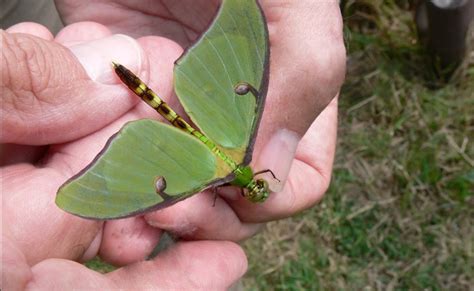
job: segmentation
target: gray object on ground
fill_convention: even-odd
[[[434,56],[437,57],[442,68],[452,68],[462,60],[466,52],[466,36],[470,25],[474,17],[474,0],[434,0],[430,1],[422,1],[417,10],[416,17],[416,21],[420,39]]]

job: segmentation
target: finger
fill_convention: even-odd
[[[263,222],[290,216],[298,212],[310,207],[320,200],[322,196],[329,186],[336,143],[337,129],[337,98],[335,98],[318,117],[311,126],[303,137],[298,146],[293,163],[291,167],[288,179],[282,191],[277,193],[271,193],[269,198],[263,204],[252,204],[242,198],[231,202],[230,204],[243,222]],[[269,154],[267,158],[271,160],[279,158],[280,152],[272,150],[272,143],[263,150]]]
[[[275,129],[285,128],[303,135],[317,116],[336,95],[344,79],[345,71],[345,51],[342,30],[342,21],[338,1],[315,1],[311,0],[291,1],[268,1],[261,1],[268,22],[271,46],[270,71],[270,81],[266,107],[260,130],[262,140],[268,140],[267,131],[271,135]]]
[[[170,207],[157,211],[145,214],[145,220],[152,226],[169,231],[185,239],[211,239],[239,241],[254,235],[261,227],[261,225],[252,223],[243,224],[227,203],[219,197],[215,200],[212,191],[207,191],[195,195]]]
[[[5,30],[7,31],[5,32],[12,33],[22,33],[32,35],[45,40],[53,40],[54,38],[52,34],[49,30],[49,29],[42,25],[37,23],[29,22],[23,22],[14,25]]]
[[[69,289],[88,290],[94,289],[105,290],[113,290],[117,289],[130,290],[158,289],[169,290],[225,290],[244,274],[247,267],[245,255],[240,247],[230,242],[221,242],[201,241],[193,242],[179,243],[150,261],[140,262],[104,275],[89,269],[82,265],[71,261],[52,259],[44,261],[32,268],[32,277],[26,289],[37,290],[65,290]]]
[[[79,23],[65,27],[56,37],[54,41],[67,45],[77,44],[81,42],[90,41],[94,39],[103,38],[111,34],[109,30],[104,26],[97,23]],[[44,154],[47,149],[46,147],[41,147],[13,144],[2,144],[0,152],[0,165],[4,166],[7,165],[24,162],[29,163],[36,163]],[[53,40],[54,37],[48,29],[42,25],[30,22],[23,22],[10,27],[6,31],[10,33],[24,33],[48,40]]]
[[[165,290],[226,290],[238,279],[244,274],[247,268],[247,261],[243,250],[237,245],[233,243],[223,241],[219,242],[211,241],[198,241],[194,242],[182,242],[163,253],[161,253],[154,259],[148,262],[138,263],[118,270],[107,275],[111,280],[116,282],[125,289],[140,289],[135,287],[136,281],[140,284],[146,283],[146,286],[158,286]]]
[[[77,261],[82,262],[86,262],[96,257],[99,251],[102,242],[104,225],[100,221],[98,224],[102,226],[97,233],[93,239],[83,253],[81,258]]]
[[[30,279],[24,290],[69,290],[73,289],[78,290],[114,290],[120,288],[103,275],[90,269],[79,263],[73,261],[61,259],[49,259],[43,261],[32,267]]]
[[[268,22],[271,46],[270,71],[270,83],[264,112],[260,126],[253,157],[266,157],[262,147],[270,142],[282,145],[281,154],[277,158],[262,160],[256,164],[256,170],[275,169],[275,173],[280,180],[285,181],[293,159],[291,152],[295,149],[295,137],[304,135],[317,116],[337,93],[344,79],[345,67],[345,50],[342,35],[342,21],[337,1],[317,1],[305,0],[301,1],[261,1]]]
[[[118,220],[107,221],[104,226],[103,237],[99,255],[104,260],[114,265],[120,266],[129,264],[133,262],[144,260],[152,251],[159,241],[161,230],[149,226],[141,216]]]
[[[1,121],[4,130],[0,134],[1,142],[39,145],[62,142],[83,136],[104,126],[121,115],[138,101],[129,97],[121,98],[116,97],[120,91],[116,87],[108,84],[117,82],[109,65],[111,59],[133,59],[135,64],[139,63],[141,52],[134,41],[124,36],[116,36],[96,41],[88,46],[80,45],[70,48],[76,52],[76,57],[68,49],[56,43],[24,34],[12,34],[1,31],[2,47],[2,94]],[[84,68],[77,60],[82,60]],[[84,57],[89,53],[89,58]]]
[[[154,35],[164,37],[172,40],[184,46],[188,46],[209,24],[216,11],[218,5],[218,1],[199,0],[189,1],[161,2],[154,2],[154,6],[142,1],[128,2],[124,1],[119,4],[112,1],[104,1],[100,3],[101,7],[92,13],[90,11],[99,3],[92,1],[84,5],[79,5],[73,0],[57,1],[56,5],[65,23],[72,23],[85,20],[105,23],[114,33],[123,33],[135,37],[139,37],[149,35]]]
[[[90,247],[91,243],[101,230],[102,222],[81,219],[59,210],[54,203],[54,196],[63,179],[61,175],[55,171],[45,168],[39,169],[27,164],[17,164],[19,165],[8,166],[0,169],[0,182],[4,191],[2,198],[2,206],[3,230],[4,234],[9,235],[24,255],[29,265],[33,265],[48,257],[53,257],[79,260]],[[98,246],[92,253],[97,253]]]
[[[0,165],[3,166],[22,162],[33,163],[37,161],[44,153],[46,149],[45,147],[39,147],[22,145],[12,144],[2,144],[0,147]],[[53,40],[53,36],[51,32],[43,25],[31,22],[23,22],[14,25],[5,30],[9,33],[23,33],[31,35],[47,40]]]
[[[109,29],[105,26],[99,23],[93,22],[77,22],[79,23],[74,23],[65,27],[59,31],[55,38],[55,41],[64,45],[68,47],[90,41],[95,40],[101,39],[106,37],[112,35]]]
[[[30,268],[27,262],[25,257],[21,251],[9,237],[2,232],[2,238],[0,242],[0,246],[2,251],[1,255],[2,271],[2,278],[1,285],[3,290],[22,290],[31,278],[32,274]]]

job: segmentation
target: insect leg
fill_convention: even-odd
[[[270,169],[266,169],[266,170],[259,171],[255,173],[254,172],[254,176],[265,173],[269,172],[273,177],[275,179],[279,182],[281,182]]]

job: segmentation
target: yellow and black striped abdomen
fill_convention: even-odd
[[[113,66],[115,71],[124,84],[145,102],[154,109],[174,126],[196,137],[202,142],[217,156],[221,159],[234,170],[237,168],[237,164],[220,150],[211,140],[198,130],[193,127],[178,114],[151,89],[133,73],[122,65],[113,62]]]

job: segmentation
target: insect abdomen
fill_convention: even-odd
[[[223,160],[234,170],[237,168],[237,164],[220,150],[211,140],[198,130],[193,127],[188,123],[178,114],[151,89],[132,72],[122,65],[113,62],[114,69],[117,74],[124,84],[150,106],[154,109],[174,126],[196,137],[202,142],[216,155]]]

